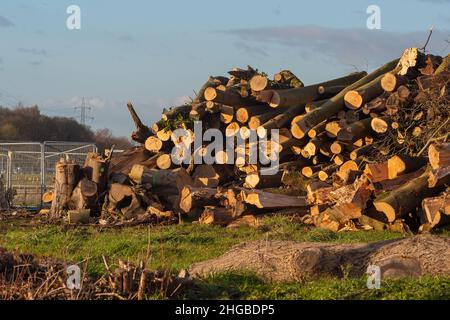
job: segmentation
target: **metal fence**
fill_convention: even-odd
[[[55,169],[56,163],[63,157],[73,159],[79,164],[83,164],[88,152],[98,152],[94,143],[61,142],[47,141],[42,143],[0,143],[0,173],[6,182],[6,188],[14,191],[15,194],[12,205],[18,207],[42,207],[42,194],[53,188]]]

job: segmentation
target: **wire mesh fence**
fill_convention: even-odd
[[[52,189],[53,185],[56,164],[62,157],[72,159],[82,165],[88,153],[98,151],[94,143],[60,142],[49,141],[41,143],[0,143],[0,173],[6,183],[6,188],[13,191],[14,195],[12,205],[18,207],[42,207],[42,194]]]

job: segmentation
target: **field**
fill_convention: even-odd
[[[242,227],[234,230],[218,227],[187,223],[175,226],[139,227],[120,229],[102,229],[90,227],[78,227],[32,224],[29,219],[17,219],[10,221],[0,221],[0,247],[13,250],[79,263],[85,267],[90,274],[101,274],[105,272],[102,255],[106,257],[112,267],[120,259],[136,263],[148,257],[148,265],[152,268],[162,268],[177,272],[193,263],[216,257],[222,254],[234,245],[247,241],[264,239],[343,243],[370,242],[398,238],[406,236],[399,233],[372,231],[344,232],[336,233],[303,225],[290,217],[276,216],[268,216],[263,218],[258,228]],[[382,281],[381,290],[367,290],[365,278],[322,278],[305,282],[277,284],[267,283],[251,273],[219,275],[205,280],[200,286],[201,290],[189,291],[183,294],[183,298],[206,299],[446,299],[450,298],[450,278],[425,277],[420,279],[414,279]],[[440,235],[450,237],[450,229],[436,231]],[[158,295],[151,298],[163,298]]]

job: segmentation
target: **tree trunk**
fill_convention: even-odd
[[[437,169],[445,167],[450,165],[450,143],[443,143],[439,144],[432,144],[428,149],[428,153],[429,161],[433,169]]]
[[[250,119],[251,117],[256,116],[272,111],[269,107],[262,105],[255,105],[257,106],[240,107],[236,112],[236,120],[241,123],[243,124],[247,123]]]
[[[427,171],[419,177],[412,180],[400,187],[390,192],[381,198],[377,198],[374,202],[374,205],[377,210],[384,213],[390,223],[398,218],[400,218],[415,210],[420,204],[423,198],[435,195],[436,193],[436,189],[428,189],[428,183],[429,171]]]
[[[240,194],[243,202],[253,205],[260,209],[267,208],[267,209],[284,208],[298,208],[307,207],[310,205],[305,197],[298,197],[272,193],[259,190],[247,190],[243,189]]]
[[[132,140],[143,144],[149,136],[153,135],[153,134],[150,129],[150,128],[144,125],[137,114],[132,104],[128,102],[127,107],[131,115],[133,121],[136,127],[136,129],[132,134]]]
[[[349,86],[345,89],[335,96],[331,98],[319,108],[307,114],[296,124],[299,128],[299,132],[294,136],[297,138],[301,138],[308,133],[310,129],[337,113],[344,108],[344,97],[347,92],[358,88],[368,83],[390,71],[392,71],[396,66],[399,60],[397,59],[392,61],[370,74],[361,79]]]
[[[286,112],[280,114],[269,120],[262,125],[263,128],[267,130],[273,129],[277,129],[282,128],[287,124],[296,116],[304,112],[304,105],[297,105],[299,106],[294,106],[289,108]]]
[[[300,105],[317,100],[321,100],[330,96],[334,95],[335,90],[328,94],[319,94],[319,87],[325,87],[329,88],[343,85],[347,86],[359,80],[367,74],[364,72],[360,72],[358,73],[354,73],[344,77],[321,83],[305,87],[283,90],[273,90],[272,97],[270,101],[270,106],[274,108],[283,107],[290,107]]]
[[[71,195],[79,180],[80,169],[78,165],[73,162],[67,162],[63,158],[56,164],[55,175],[55,186],[53,199],[50,211],[50,218],[61,218],[65,211],[67,210]]]
[[[450,258],[450,239],[429,235],[421,235],[416,237],[403,238],[367,244],[300,243],[285,241],[256,241],[237,245],[220,257],[193,264],[189,269],[189,274],[195,278],[203,278],[227,272],[252,272],[269,281],[276,282],[297,282],[302,279],[333,276],[342,277],[348,276],[360,278],[365,275],[370,265],[378,265],[381,270],[381,278],[418,277],[425,275],[436,276],[450,276],[450,266],[447,262]],[[344,272],[342,266],[350,266]]]

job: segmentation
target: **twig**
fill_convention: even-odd
[[[433,27],[431,27],[429,31],[429,33],[425,44],[420,50],[424,52],[425,52],[427,46],[429,42],[433,32]]]

